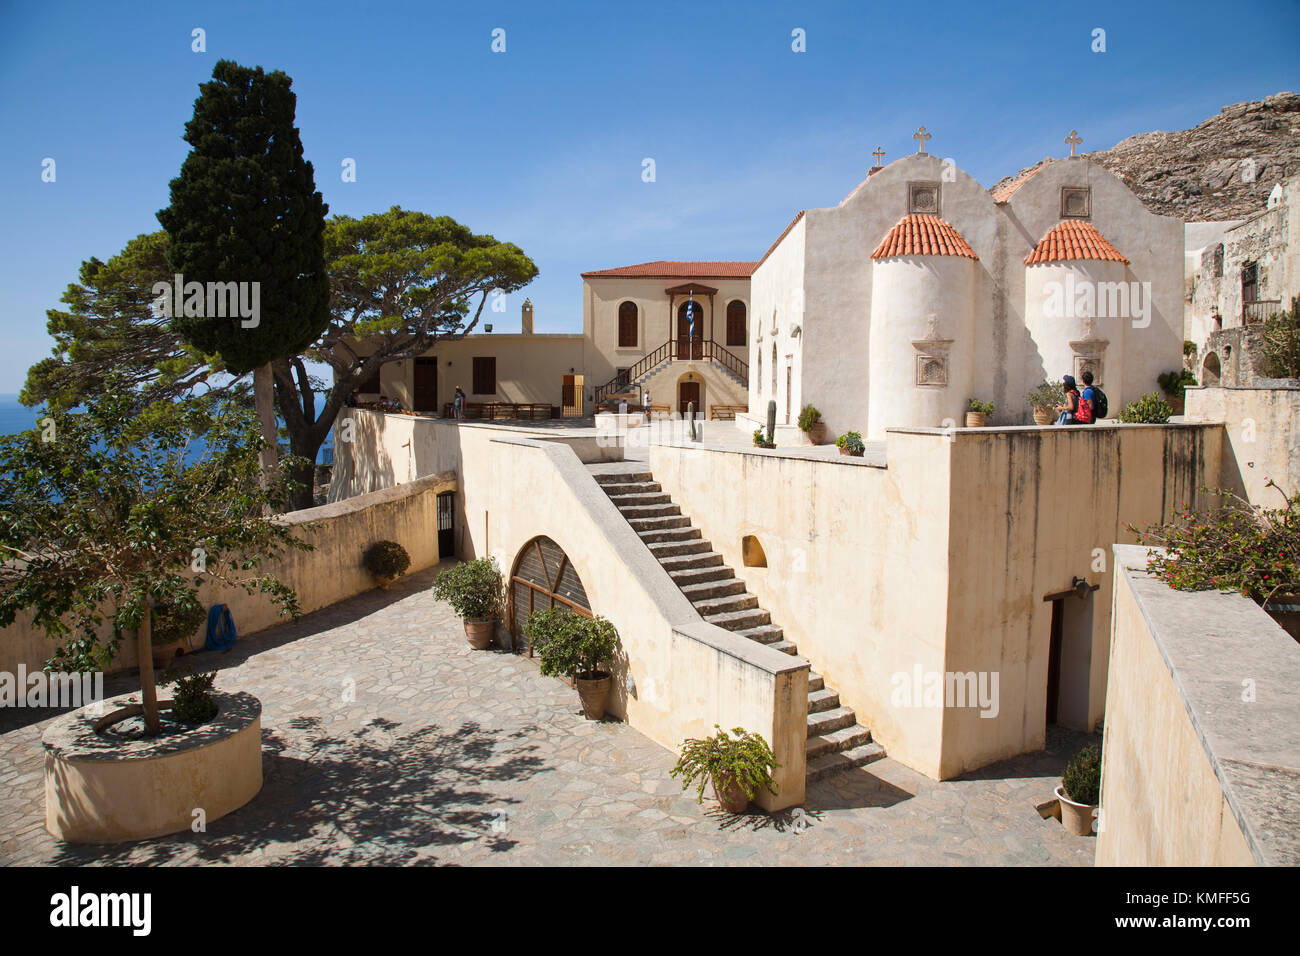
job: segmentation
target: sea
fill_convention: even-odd
[[[16,393],[0,393],[0,434],[6,435],[13,434],[36,427],[37,421],[42,415],[41,407],[29,408],[20,403]],[[318,453],[317,464],[333,465],[334,455],[332,431]]]

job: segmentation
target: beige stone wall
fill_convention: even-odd
[[[1255,861],[1215,773],[1203,743],[1189,719],[1186,704],[1152,636],[1149,624],[1136,601],[1127,570],[1117,564],[1114,577],[1115,601],[1110,667],[1111,674],[1103,752],[1102,803],[1096,862],[1100,866],[1253,866]]]
[[[374,580],[361,564],[363,553],[375,541],[389,539],[401,543],[411,556],[411,572],[437,564],[437,494],[458,488],[455,474],[432,474],[419,481],[283,516],[315,549],[309,552],[289,551],[265,567],[270,573],[295,590],[303,613],[314,611],[375,587]],[[30,672],[41,668],[57,646],[25,616],[0,632],[0,671],[15,672],[21,662]],[[264,595],[251,596],[241,589],[205,587],[200,590],[200,600],[206,608],[220,602],[228,605],[241,638],[286,620]],[[133,635],[126,635],[112,669],[121,670],[138,666]],[[197,646],[202,646],[206,625],[192,638]]]
[[[1275,490],[1267,488],[1266,483],[1270,478],[1289,494],[1300,492],[1300,388],[1199,387],[1187,389],[1185,415],[1187,421],[1223,423],[1227,447],[1214,485],[1243,495],[1252,503],[1271,508],[1283,506],[1282,496]]]
[[[650,467],[657,479],[827,681],[896,759],[933,778],[947,778],[1043,745],[1052,606],[1042,597],[1069,588],[1076,574],[1101,587],[1070,611],[1060,721],[1090,730],[1102,715],[1105,697],[1110,602],[1109,547],[1117,540],[1131,540],[1122,525],[1153,523],[1195,494],[1207,470],[1217,469],[1221,431],[1215,427],[1115,426],[1067,429],[1012,428],[888,433],[887,468],[741,452],[653,446]],[[999,673],[998,714],[984,718],[976,707],[933,708],[895,705],[895,692],[918,668],[924,673]],[[767,557],[767,568],[745,567],[741,540],[756,535]]]

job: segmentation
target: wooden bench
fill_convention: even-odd
[[[748,405],[712,405],[710,411],[710,420],[717,420],[734,421],[737,413],[747,413],[748,409]]]

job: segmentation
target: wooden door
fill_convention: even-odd
[[[681,382],[679,386],[679,412],[684,415],[688,412],[688,405],[693,403],[696,414],[702,413],[701,402],[701,385],[697,382]]]
[[[414,366],[413,395],[413,410],[419,412],[433,412],[437,410],[437,367],[436,358],[416,358]]]
[[[694,336],[691,335],[690,322],[687,315],[688,303],[683,303],[678,310],[677,359],[703,359],[703,338],[704,310],[701,304],[697,302],[693,304],[694,310]]]

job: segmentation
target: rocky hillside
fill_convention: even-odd
[[[1189,221],[1241,219],[1262,209],[1274,184],[1282,178],[1300,173],[1300,94],[1283,92],[1256,102],[1240,103],[1223,107],[1221,112],[1191,129],[1173,132],[1151,132],[1134,135],[1107,149],[1084,154],[1120,177],[1152,212]],[[993,191],[1051,160],[1047,159],[997,184]]]

